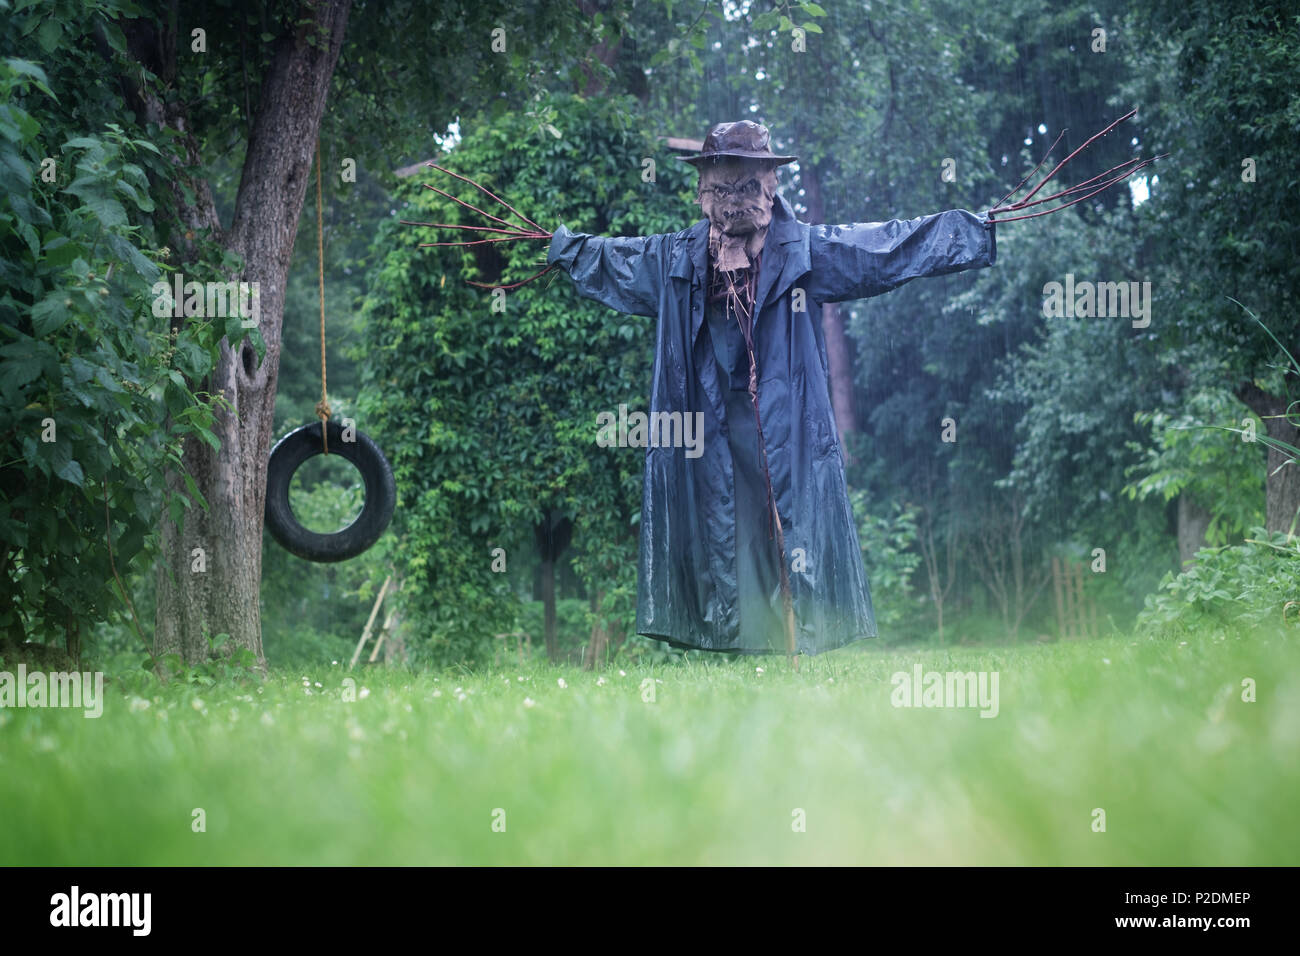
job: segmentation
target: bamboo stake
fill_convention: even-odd
[[[388,632],[393,617],[395,613],[395,609],[391,608],[386,615],[384,623],[381,628],[371,653],[368,659],[368,663],[372,663],[376,661],[378,653]]]
[[[349,670],[353,669],[360,655],[365,643],[369,638],[374,621],[391,579],[391,575],[389,575],[382,586],[356,648],[349,664]]]

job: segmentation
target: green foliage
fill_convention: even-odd
[[[371,286],[366,314],[367,390],[361,409],[393,462],[399,493],[397,566],[406,584],[405,600],[420,633],[431,634],[438,659],[459,660],[486,653],[493,635],[515,629],[520,586],[510,579],[534,548],[533,528],[554,512],[573,519],[575,563],[585,586],[608,596],[598,612],[630,627],[643,452],[633,448],[596,448],[595,419],[599,411],[646,405],[654,319],[621,315],[579,297],[561,274],[506,293],[504,310],[493,309],[493,296],[462,281],[512,282],[534,273],[545,259],[545,242],[502,243],[497,246],[420,249],[415,245],[447,236],[390,221],[379,230],[375,245],[383,257]],[[562,137],[536,131],[528,115],[465,121],[463,140],[443,164],[480,181],[550,230],[563,221],[575,230],[601,234],[649,234],[681,230],[691,222],[690,171],[630,117],[631,101],[558,96],[547,103]],[[429,180],[447,189],[447,177],[429,171],[405,189],[401,219],[475,224],[475,215],[420,185]],[[494,548],[505,549],[507,574],[492,572]],[[656,159],[656,182],[642,180],[643,158]]]
[[[256,657],[249,648],[226,649],[230,639],[230,634],[222,633],[215,635],[204,634],[209,651],[207,658],[198,664],[192,665],[185,663],[178,653],[164,654],[156,660],[151,657],[141,663],[141,669],[164,684],[177,682],[184,686],[211,687],[219,683],[228,684],[256,677]]]
[[[1248,529],[1262,521],[1264,514],[1264,478],[1263,455],[1243,454],[1239,447],[1250,433],[1263,434],[1263,424],[1244,406],[1224,390],[1201,390],[1189,395],[1184,411],[1177,414],[1161,411],[1135,413],[1135,422],[1151,428],[1156,444],[1145,447],[1131,441],[1128,447],[1144,456],[1141,462],[1130,467],[1127,473],[1139,477],[1124,487],[1124,494],[1137,501],[1157,494],[1166,502],[1187,493],[1195,503],[1212,514],[1205,538],[1210,545],[1225,545],[1239,540]],[[1207,425],[1212,422],[1231,423],[1232,428],[1220,423],[1219,428],[1243,433],[1240,440]]]
[[[1199,550],[1193,566],[1177,575],[1166,573],[1158,593],[1149,596],[1138,622],[1141,629],[1158,634],[1189,633],[1205,625],[1250,627],[1273,620],[1285,623],[1287,611],[1300,601],[1300,543],[1293,531],[1269,533],[1263,526],[1253,526],[1243,543]],[[1167,419],[1156,413],[1143,418],[1164,429],[1159,450],[1149,450],[1145,477],[1125,490],[1138,496],[1158,491],[1169,497],[1185,489],[1203,500],[1213,498],[1213,520],[1206,538],[1212,543],[1233,540],[1243,523],[1252,519],[1257,523],[1262,512],[1259,455],[1240,450],[1236,439],[1228,439],[1219,432],[1239,433],[1249,449],[1268,442],[1290,456],[1286,464],[1295,467],[1300,449],[1266,436],[1255,415],[1241,421],[1242,427],[1212,424],[1205,419],[1236,420],[1242,411],[1223,393],[1202,393],[1195,396],[1186,421],[1166,425]],[[1285,375],[1300,375],[1300,366],[1289,350],[1272,338],[1291,363],[1282,369]],[[1246,308],[1252,319],[1264,324]]]
[[[873,506],[864,490],[853,490],[850,496],[859,536],[865,571],[870,585],[875,616],[881,630],[892,629],[908,616],[916,597],[912,576],[921,563],[921,555],[916,549],[918,533],[917,508],[894,500],[886,513]]]
[[[1138,617],[1138,630],[1153,636],[1186,636],[1212,628],[1246,628],[1268,624],[1294,626],[1296,615],[1288,605],[1300,601],[1300,539],[1284,533],[1269,533],[1264,527],[1254,527],[1242,544],[1199,550],[1194,566],[1177,575],[1169,572],[1161,582],[1160,591],[1147,597],[1145,609]]]
[[[1249,0],[1157,0],[1134,7],[1133,22],[1139,66],[1129,95],[1143,105],[1143,120],[1150,132],[1148,148],[1174,154],[1177,162],[1162,166],[1151,196],[1164,240],[1160,272],[1152,278],[1178,290],[1159,332],[1168,343],[1191,342],[1223,362],[1235,381],[1262,379],[1277,357],[1277,344],[1261,331],[1242,327],[1239,310],[1224,295],[1250,301],[1261,315],[1270,316],[1279,339],[1294,353],[1300,352],[1300,261],[1294,253],[1294,224],[1300,220],[1300,179],[1295,156],[1296,131],[1300,126],[1300,107],[1291,78],[1300,73],[1300,22],[1292,3]]]
[[[178,335],[153,313],[152,284],[165,279],[167,251],[153,248],[151,182],[166,182],[173,174],[171,146],[128,123],[103,123],[104,117],[127,113],[112,85],[83,79],[104,72],[105,60],[84,42],[90,30],[101,29],[117,52],[120,33],[112,21],[126,6],[54,4],[6,20],[0,30],[0,55],[28,45],[19,34],[35,31],[44,60],[40,63],[10,57],[0,62],[0,344],[0,621],[2,629],[48,640],[60,627],[72,646],[84,626],[109,618],[116,604],[108,539],[119,575],[152,550],[162,509],[179,519],[187,508],[205,505],[188,475],[183,490],[164,487],[163,469],[180,466],[181,440],[190,434],[212,444],[213,397],[190,390],[209,370],[222,329],[194,322]],[[158,427],[168,414],[174,423],[168,434]]]
[[[575,659],[590,638],[592,625],[587,601],[569,598],[561,598],[556,601],[557,635],[562,659]],[[521,602],[517,627],[518,632],[527,634],[534,656],[544,650],[544,603],[540,600]],[[515,642],[512,638],[503,644],[509,650],[508,659],[514,652]]]

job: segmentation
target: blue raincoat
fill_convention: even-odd
[[[753,506],[753,457],[736,454],[737,417],[728,415],[729,380],[716,326],[706,319],[709,222],[703,220],[680,232],[642,237],[598,237],[558,228],[551,239],[547,261],[569,273],[580,294],[624,313],[658,317],[649,412],[704,413],[702,453],[646,442],[638,576],[637,632],[680,647],[756,653],[785,652],[743,596],[762,592],[769,624],[781,606],[769,572],[757,586],[746,579],[765,568],[750,552],[770,535],[766,512]],[[772,486],[784,530],[798,653],[815,654],[878,634],[848,494],[830,395],[820,305],[875,296],[913,279],[993,265],[996,253],[994,223],[967,211],[953,210],[911,220],[814,226],[797,222],[787,201],[778,193],[760,261],[754,324],[760,414]]]

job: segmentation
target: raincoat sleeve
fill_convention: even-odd
[[[549,247],[547,263],[561,268],[569,274],[580,294],[621,312],[654,317],[658,314],[660,293],[663,283],[663,264],[666,254],[665,241],[672,238],[668,234],[643,237],[603,237],[571,232],[561,224],[553,234]]]
[[[952,210],[914,219],[885,222],[811,226],[810,238],[810,297],[819,302],[836,302],[864,298],[884,293],[918,277],[933,276],[993,265],[996,257],[995,223],[965,210]]]

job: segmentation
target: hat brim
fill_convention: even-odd
[[[697,166],[706,160],[723,158],[728,157],[769,161],[778,166],[797,161],[798,156],[781,156],[753,151],[733,150],[725,150],[716,152],[699,154],[687,157],[677,157],[683,161]]]

